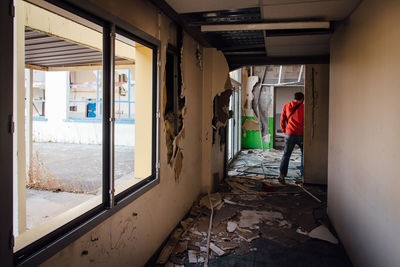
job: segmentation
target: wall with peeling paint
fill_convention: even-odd
[[[222,53],[214,49],[207,49],[199,47],[196,41],[184,33],[182,55],[182,92],[186,100],[186,107],[183,116],[183,129],[175,141],[180,150],[181,154],[172,165],[168,165],[166,143],[164,118],[162,113],[160,128],[160,184],[156,186],[123,209],[77,240],[45,262],[41,266],[139,266],[143,265],[167,237],[175,226],[190,208],[193,201],[197,199],[201,191],[207,191],[212,182],[212,173],[216,172],[221,173],[222,165],[212,166],[211,162],[224,156],[224,147],[216,149],[212,146],[212,134],[213,100],[215,96],[225,90],[225,83],[228,76],[228,66]],[[162,72],[160,76],[164,77],[167,44],[171,29],[175,30],[170,20],[163,15],[158,13],[155,7],[145,0],[118,0],[114,1],[96,0],[91,0],[91,2],[121,18],[162,41]],[[197,62],[196,51],[199,48],[203,69]],[[161,100],[164,92],[161,90]],[[161,85],[165,82],[162,78]]]
[[[260,127],[264,148],[272,148],[273,144],[273,131],[274,127],[273,122],[273,109],[274,89],[270,86],[261,86],[260,84],[264,74],[264,69],[266,68],[264,83],[275,74],[273,66],[260,66],[252,68],[251,74],[248,70],[243,72],[250,76],[243,78],[242,101],[242,144],[243,148],[261,148],[260,133]]]
[[[227,80],[229,80],[229,69],[226,60],[221,51],[212,48],[210,49],[204,49],[203,60],[204,71],[203,72],[203,84],[202,101],[203,105],[202,110],[202,142],[203,146],[202,155],[202,191],[205,192],[212,191],[214,186],[214,174],[218,174],[220,180],[223,178],[224,173],[225,145],[220,145],[221,141],[221,137],[218,133],[219,128],[226,126],[226,122],[220,122],[214,129],[212,123],[214,115],[214,109],[213,104],[216,96],[221,94],[225,91],[231,91],[231,85],[227,84]],[[224,103],[219,104],[226,104],[226,98]]]
[[[304,129],[304,183],[327,185],[328,153],[328,136],[329,114],[329,64],[320,64],[318,65],[305,65],[305,109],[304,120],[305,124]]]

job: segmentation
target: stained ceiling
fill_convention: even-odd
[[[226,57],[231,69],[246,65],[285,64],[307,63],[311,62],[320,63],[329,61],[329,39],[335,28],[334,25],[348,17],[357,6],[361,0],[229,0],[149,0],[181,26],[203,45],[214,47],[222,51]],[[322,28],[320,22],[327,23]]]

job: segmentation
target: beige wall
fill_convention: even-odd
[[[229,69],[226,60],[221,51],[218,51],[214,48],[204,49],[203,62],[203,91],[202,93],[203,103],[202,140],[203,145],[202,158],[202,163],[203,167],[202,178],[202,191],[207,192],[213,189],[213,175],[218,173],[220,179],[223,179],[225,146],[220,147],[220,136],[216,132],[214,145],[212,144],[213,136],[212,120],[213,116],[213,101],[215,96],[221,94],[225,89],[225,84],[228,77]]]
[[[328,193],[328,213],[351,259],[356,266],[400,266],[400,226],[400,180],[398,167],[400,160],[400,143],[399,139],[400,127],[399,113],[400,87],[399,83],[400,71],[399,65],[400,59],[400,29],[399,25],[400,1],[395,0],[380,1],[364,0],[347,22],[340,26],[333,36],[331,44],[329,143]]]
[[[190,208],[199,195],[203,184],[202,176],[204,168],[202,156],[202,151],[211,149],[211,144],[203,139],[204,135],[203,126],[211,130],[211,117],[203,122],[204,115],[202,111],[204,106],[202,100],[209,101],[206,106],[212,107],[213,96],[222,90],[228,73],[228,68],[224,57],[214,49],[204,49],[199,47],[205,57],[211,52],[214,68],[219,68],[217,74],[224,77],[222,84],[214,83],[211,87],[203,86],[203,74],[208,69],[203,58],[203,71],[196,62],[196,50],[198,43],[184,33],[182,56],[183,95],[186,99],[186,108],[183,116],[184,130],[179,139],[179,146],[183,154],[182,168],[179,179],[175,179],[175,168],[167,163],[167,153],[164,123],[160,122],[160,184],[156,186],[133,202],[45,262],[42,266],[142,266],[161,244]],[[96,4],[162,41],[162,72],[160,76],[164,78],[165,55],[170,26],[170,21],[164,15],[158,14],[156,10],[149,2],[140,0],[123,0],[113,1],[91,0]],[[81,255],[84,250],[88,250],[88,255]],[[213,112],[211,107],[206,113]],[[159,99],[163,99],[163,90]],[[203,99],[205,91],[208,97]],[[211,174],[211,167],[206,164]],[[162,111],[161,120],[164,120]],[[163,78],[161,84],[165,84]]]
[[[305,65],[305,114],[304,119],[305,123],[304,132],[304,182],[312,184],[327,184],[328,152],[328,132],[329,110],[329,64],[320,64],[318,65]]]

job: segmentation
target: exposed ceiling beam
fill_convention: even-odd
[[[278,22],[276,23],[263,23],[241,24],[235,24],[213,25],[201,25],[201,32],[210,32],[231,31],[237,31],[260,30],[276,30],[299,29],[330,29],[330,22]]]

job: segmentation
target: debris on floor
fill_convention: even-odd
[[[322,225],[320,225],[311,231],[308,235],[312,238],[314,238],[326,241],[334,244],[338,244],[339,243],[337,238],[334,236],[333,235],[326,226]]]
[[[264,151],[261,150],[251,149],[249,150],[245,150],[240,152],[235,160],[231,165],[231,169],[229,170],[228,175],[237,175],[241,174],[247,176],[263,176],[271,178],[277,177],[279,174],[279,170],[280,162],[282,155],[282,151],[273,149],[269,149]],[[300,149],[297,148],[293,150],[289,165],[288,171],[286,179],[299,179],[301,175],[300,176],[301,153]]]
[[[172,266],[192,264],[206,264],[210,260],[227,257],[228,255],[241,256],[263,249],[257,246],[257,240],[268,240],[288,249],[306,243],[313,238],[317,238],[337,244],[337,240],[324,225],[330,225],[326,213],[326,191],[319,187],[307,189],[324,202],[320,203],[317,201],[293,181],[289,181],[286,185],[281,185],[269,170],[267,176],[245,172],[249,167],[244,164],[256,165],[263,161],[266,169],[271,169],[280,158],[281,153],[274,150],[265,151],[249,150],[240,153],[238,159],[233,161],[228,175],[219,186],[220,192],[203,196],[193,205],[188,215],[173,232],[160,254],[156,263],[161,265]],[[297,154],[294,161],[299,163],[301,155]],[[295,176],[294,169],[291,174]],[[243,157],[250,154],[251,157]],[[296,165],[291,162],[291,166]]]

